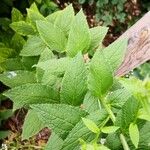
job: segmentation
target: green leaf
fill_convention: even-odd
[[[100,130],[104,133],[112,133],[118,130],[120,128],[116,126],[106,126],[104,127]]]
[[[35,112],[36,111],[39,117],[44,124],[49,127],[56,133],[61,137],[64,138],[68,135],[69,131],[71,131],[74,126],[78,123],[82,116],[83,118],[86,114],[85,112],[77,107],[74,107],[70,105],[58,104],[38,104],[36,105],[31,105],[31,106]]]
[[[140,134],[139,138],[140,136],[139,146],[137,147],[142,148],[144,149],[142,150],[149,150],[150,148],[150,122],[146,122],[144,126],[140,129]]]
[[[135,121],[138,115],[139,103],[134,97],[130,97],[125,103],[122,107],[122,108],[118,113],[116,119],[115,125],[121,127],[121,129],[125,131],[125,132],[127,131],[130,124],[131,123]]]
[[[100,131],[100,130],[96,124],[91,120],[90,119],[82,118],[83,121],[87,128],[94,133],[99,133]]]
[[[115,70],[118,69],[119,65],[121,65],[121,63],[123,60],[125,53],[125,52],[127,48],[127,40],[123,39],[118,39],[120,40],[117,40],[111,44],[107,47],[102,50],[103,54],[104,57],[109,65],[110,68],[112,72],[113,72],[117,71]]]
[[[23,15],[22,14],[18,9],[14,8],[13,8],[11,12],[11,16],[12,22],[16,22],[24,20],[23,19]]]
[[[146,112],[145,110],[141,108],[140,110],[139,108],[138,117],[138,118],[143,119],[149,121],[150,121],[150,117],[148,113],[147,114],[147,110]]]
[[[25,118],[25,119],[22,130],[23,130],[22,133],[22,140],[28,139],[33,136],[37,134],[41,129],[45,127],[44,123],[40,121],[40,119],[38,117],[37,113],[33,110],[29,110]]]
[[[89,72],[88,83],[88,87],[89,89],[95,96],[100,97],[104,95],[109,89],[112,86],[113,82],[113,76],[111,72],[107,62],[106,62],[105,58],[101,52],[100,51],[96,51],[96,52],[93,57],[89,67]]]
[[[62,82],[61,90],[60,95],[62,104],[63,103],[65,103],[73,105],[80,105],[82,102],[85,94],[87,90],[87,72],[86,67],[84,63],[83,58],[80,52],[72,61],[71,63],[67,69],[64,75]]]
[[[110,92],[110,93],[107,97],[107,101],[108,99],[107,103],[111,105],[112,107],[117,108],[122,108],[122,107],[127,100],[131,97],[131,94],[124,88],[116,90],[112,92]]]
[[[45,19],[40,13],[35,3],[34,2],[28,10],[27,8],[27,20],[31,22],[35,27],[36,25],[36,21],[41,20],[45,20]]]
[[[16,32],[21,35],[25,36],[30,35],[34,35],[35,33],[35,31],[32,25],[28,23],[27,23],[24,21],[20,21],[18,22],[14,22],[10,24],[10,27]]]
[[[110,150],[110,149],[103,145],[99,145],[97,144],[98,145],[94,144],[87,144],[83,147],[84,148],[80,150]]]
[[[20,54],[22,56],[37,56],[41,54],[44,50],[46,47],[46,46],[42,39],[38,36],[33,36],[29,37],[27,41],[23,47],[23,48]]]
[[[47,46],[41,54],[38,62],[39,63],[43,61],[46,61],[53,58],[54,56],[52,51],[51,51]],[[44,70],[40,68],[38,68],[37,66],[36,71],[37,82],[41,82],[42,78],[43,78]]]
[[[24,44],[25,44],[25,40],[24,39],[21,35],[17,34],[13,34],[15,35],[13,36],[11,42],[11,46],[12,48],[17,50],[17,55],[18,55],[21,49],[22,49]]]
[[[2,120],[6,120],[7,119],[13,115],[13,113],[11,109],[4,109],[6,110],[1,110],[0,113],[0,122]]]
[[[89,49],[90,50],[94,50],[100,46],[101,48],[102,46],[102,42],[104,38],[107,33],[108,29],[107,27],[97,26],[99,27],[95,27],[90,29],[91,39],[91,43]]]
[[[50,72],[52,71],[45,71],[42,78],[41,82],[45,85],[51,86],[55,84],[57,80],[57,76],[54,75]]]
[[[40,62],[36,65],[35,66],[42,69],[46,71],[50,71],[52,73],[50,74],[56,75],[60,75],[64,74],[67,69],[69,64],[70,64],[71,60],[70,58],[64,57],[65,58],[55,59],[51,59],[46,61]]]
[[[65,49],[66,44],[67,40],[67,37],[66,39],[65,35],[61,29],[56,26],[55,27],[52,23],[45,21],[37,21],[37,28],[40,35],[40,36],[43,40],[50,48],[50,49],[55,50],[59,52],[63,52]]]
[[[89,113],[91,113],[99,109],[100,109],[101,106],[98,98],[94,97],[91,93],[91,92],[88,91],[84,98],[82,108],[83,106],[83,109]]]
[[[68,42],[66,47],[66,51],[68,55],[68,56],[73,57],[80,51],[80,52],[87,51],[89,47],[91,39],[88,25],[86,19],[85,14],[84,16],[82,9],[75,17],[72,23],[69,33]]]
[[[26,69],[27,70],[29,70],[32,71],[36,69],[32,67],[34,66],[34,65],[38,63],[39,57],[31,56],[23,56],[21,60],[23,64]]]
[[[15,51],[13,49],[5,47],[1,47],[0,50],[0,63],[4,62],[7,58],[12,57],[15,53]]]
[[[106,139],[106,145],[110,148],[112,149],[110,150],[121,150],[122,149],[122,145],[120,141],[119,133],[115,132],[116,133],[112,133],[108,134],[107,138]]]
[[[70,3],[70,5],[65,8],[65,9],[61,11],[60,16],[59,14],[55,21],[55,25],[57,26],[64,31],[65,34],[68,34],[69,31],[73,20],[74,18],[74,11],[72,6]]]
[[[139,132],[137,124],[131,123],[129,127],[129,132],[130,138],[135,147],[138,148],[139,138]]]
[[[8,59],[4,62],[0,64],[0,65],[3,69],[5,72],[5,70],[9,71],[20,70],[24,70],[25,68],[23,63],[22,63],[20,58],[10,58]]]
[[[80,149],[80,147],[79,138],[80,138],[87,142],[91,142],[95,137],[95,133],[91,132],[84,124],[82,120],[80,122],[76,124],[74,128],[72,129],[67,137],[64,141],[63,147],[62,150],[76,150]],[[102,110],[100,112],[99,110],[97,111],[92,113],[88,116],[86,118],[91,120],[95,122],[98,127],[101,127],[105,121],[106,121],[108,116],[106,112]]]
[[[51,135],[45,148],[45,150],[61,150],[63,144],[63,140],[56,134],[53,132],[52,131],[52,135]]]
[[[145,83],[140,80],[134,77],[129,77],[131,78],[126,79],[128,78],[121,78],[119,81],[129,92],[135,96],[135,98],[140,99],[138,98],[145,97],[147,94],[148,96],[149,91],[145,88],[143,83]]]
[[[60,11],[57,11],[47,16],[46,19],[47,21],[54,24],[55,21],[57,17],[61,14],[63,10],[58,10]]]
[[[0,81],[6,85],[12,88],[13,87],[14,87],[28,83],[34,83],[36,82],[35,73],[27,71],[19,70],[17,71],[9,71],[5,72],[2,74],[0,74]]]
[[[3,139],[7,137],[9,133],[9,131],[0,131],[0,139]]]
[[[51,88],[47,86],[37,83],[35,84],[26,84],[19,86],[16,87],[9,90],[5,92],[4,93],[5,96],[10,98],[14,103],[14,105],[13,109],[15,110],[22,107],[27,106],[31,105],[29,104],[46,103],[58,103],[58,94]]]

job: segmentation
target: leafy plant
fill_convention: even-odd
[[[127,15],[124,10],[124,4],[128,1],[126,0],[95,0],[97,1],[91,0],[79,0],[80,5],[81,4],[88,3],[90,5],[94,5],[92,4],[96,3],[96,20],[101,21],[103,21],[103,24],[107,26],[108,25],[113,25],[114,21],[119,21],[119,23],[124,23]]]
[[[109,149],[123,149],[125,150],[138,148],[143,149],[149,149],[150,131],[149,133],[150,95],[150,80],[141,81],[135,78],[118,78],[114,76],[116,70],[119,66],[123,59],[127,44],[127,40],[117,40],[106,48],[102,48],[102,41],[108,30],[106,27],[97,27],[89,29],[87,22],[82,10],[80,10],[75,16],[72,5],[67,6],[64,10],[56,12],[46,17],[42,16],[39,12],[35,4],[32,4],[27,13],[27,17],[22,20],[14,21],[10,26],[17,34],[27,39],[17,57],[23,67],[19,69],[16,68],[10,71],[4,72],[0,77],[0,81],[11,88],[2,94],[12,100],[14,104],[13,111],[22,107],[29,108],[23,127],[22,139],[27,139],[36,134],[44,127],[48,127],[52,129],[52,135],[44,149],[66,150]],[[90,59],[85,59],[85,56],[92,51],[95,55]],[[105,139],[106,142],[99,141]]]

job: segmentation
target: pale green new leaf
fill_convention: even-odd
[[[25,140],[23,139],[28,139],[33,136],[37,134],[41,129],[45,127],[44,123],[41,121],[40,120],[38,117],[37,113],[33,110],[29,110],[25,118],[25,119],[22,130],[23,130],[22,133],[22,139]]]
[[[63,144],[63,140],[56,134],[53,132],[52,133],[52,134],[49,139],[47,144],[44,150],[61,150]]]
[[[69,33],[68,42],[66,47],[66,51],[68,56],[73,57],[80,51],[80,52],[84,52],[88,50],[91,40],[89,29],[86,19],[85,14],[84,16],[82,9],[74,18],[74,20],[72,22]]]
[[[30,37],[29,37],[27,41],[24,45],[22,50],[21,51],[20,55],[23,56],[37,56],[41,54],[44,50],[46,47],[46,45],[43,41],[39,36],[32,36]]]
[[[66,39],[65,35],[61,29],[53,24],[47,21],[37,21],[37,28],[40,35],[40,36],[43,40],[50,48],[50,49],[55,50],[59,52],[63,52],[65,49],[65,48],[67,41],[67,37]]]
[[[73,105],[79,105],[83,102],[84,96],[87,90],[87,72],[86,67],[84,63],[83,57],[82,56],[80,52],[76,57],[74,57],[72,61],[66,71],[63,78],[62,83],[60,94],[62,104],[63,103],[65,103]]]
[[[94,50],[100,46],[101,48],[102,46],[102,42],[104,38],[107,33],[108,29],[107,27],[97,26],[98,27],[91,28],[90,31],[91,37],[91,41],[90,45],[89,50]]]
[[[60,104],[38,104],[36,105],[31,105],[31,106],[35,112],[36,111],[39,117],[44,124],[49,127],[56,133],[60,136],[60,137],[65,138],[75,125],[80,121],[81,117],[85,117],[86,113],[87,112],[85,112],[79,108],[78,107],[74,107],[70,105]]]
[[[106,126],[104,127],[100,130],[104,133],[112,133],[118,130],[120,128],[116,126]]]
[[[27,83],[36,83],[36,80],[35,73],[33,72],[22,70],[19,70],[15,71],[9,71],[5,72],[2,74],[0,74],[0,81],[6,85],[12,88],[13,87],[19,86]]]
[[[82,118],[83,121],[87,128],[94,133],[99,133],[100,131],[100,130],[96,124],[91,120],[86,118]]]
[[[13,8],[11,12],[11,16],[12,22],[16,22],[24,20],[23,19],[23,15],[22,14],[18,9],[14,8]]]
[[[32,25],[24,21],[20,21],[18,22],[14,22],[10,24],[10,26],[13,30],[19,34],[24,36],[33,35],[35,34],[35,30]]]
[[[70,29],[72,22],[74,18],[74,11],[72,5],[67,6],[64,10],[61,11],[60,16],[59,14],[55,21],[55,25],[57,26],[64,31],[65,34],[67,35]]]
[[[93,57],[89,67],[88,85],[89,90],[95,95],[95,96],[100,97],[107,93],[108,89],[109,90],[113,83],[113,77],[112,72],[111,72],[108,64],[103,55],[104,54],[99,51],[96,51],[96,52]]]
[[[26,84],[19,86],[16,87],[9,90],[5,92],[4,93],[5,96],[9,98],[14,102],[14,106],[13,108],[14,110],[18,109],[22,107],[29,106],[30,104],[47,103],[57,103],[59,102],[58,95],[53,89],[47,86],[37,83],[33,84]]]
[[[128,78],[121,78],[119,81],[126,89],[138,99],[142,97],[142,96],[145,97],[143,96],[148,95],[149,91],[145,88],[143,83],[145,83],[140,80],[134,77],[129,77],[131,78],[126,79]]]
[[[85,125],[82,120],[80,122],[76,124],[74,128],[72,129],[67,137],[64,141],[64,142],[62,150],[79,150],[80,148],[79,138],[80,138],[87,142],[91,142],[95,137],[95,133],[91,132]],[[88,116],[86,118],[91,120],[95,122],[98,127],[101,127],[103,124],[107,119],[108,118],[108,114],[103,110],[99,111],[99,110],[97,111],[92,113]]]
[[[103,55],[107,62],[112,72],[113,72],[117,71],[115,70],[118,69],[119,65],[121,65],[121,63],[123,60],[125,53],[127,49],[127,40],[123,39],[118,39],[107,47],[100,51],[104,52],[103,53]]]
[[[139,132],[137,124],[131,123],[129,127],[129,132],[130,138],[135,147],[138,148],[139,138]]]

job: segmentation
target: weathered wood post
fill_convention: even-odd
[[[136,23],[130,28],[120,37],[118,38],[127,38],[129,39],[128,44],[127,51],[124,60],[119,68],[116,73],[117,76],[121,76],[126,74],[127,73],[140,65],[145,62],[149,60],[150,60],[150,12],[148,12]]]

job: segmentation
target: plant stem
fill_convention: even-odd
[[[105,109],[108,113],[113,123],[115,123],[116,118],[110,107],[106,102],[106,99],[104,98],[100,98],[100,100]],[[123,146],[124,150],[130,150],[130,149],[126,141],[125,137],[121,132],[120,137],[120,139]]]
[[[120,139],[123,146],[124,150],[130,150],[130,149],[123,134],[121,133],[120,135]]]
[[[116,119],[116,118],[111,109],[107,104],[106,101],[106,99],[102,98],[100,99],[102,104],[108,113],[110,117],[113,122],[114,123]]]

